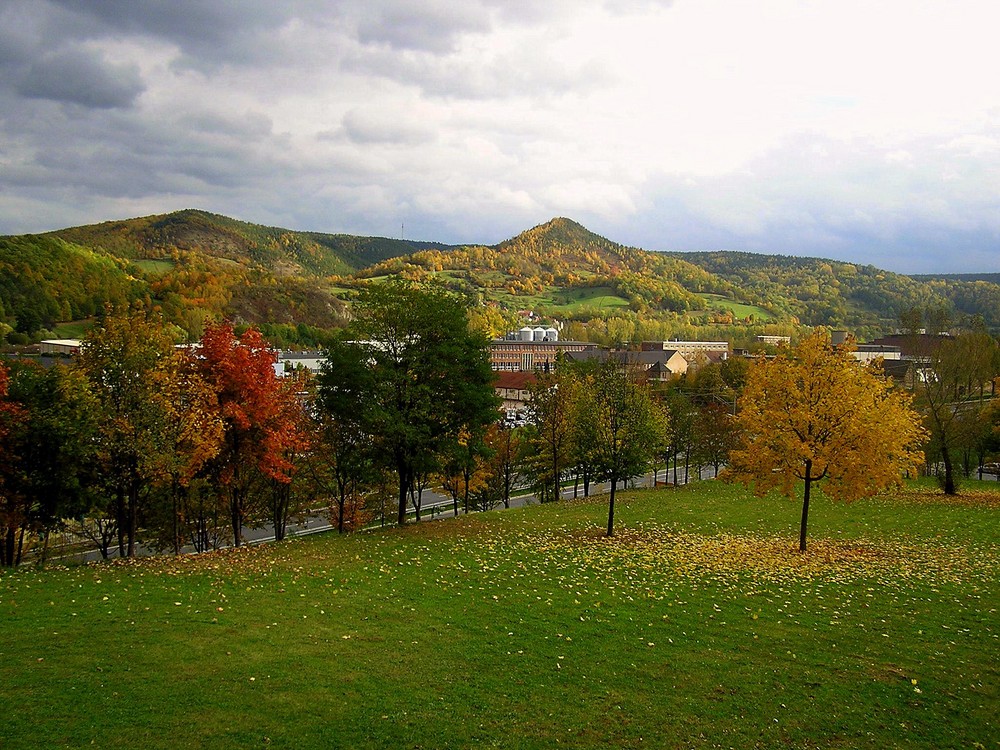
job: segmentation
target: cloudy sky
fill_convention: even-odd
[[[0,234],[31,232],[194,207],[283,228],[492,244],[555,216],[568,216],[612,240],[653,250],[731,249],[838,258],[905,272],[1000,271],[1000,66],[995,3],[983,0],[281,0],[0,0]]]

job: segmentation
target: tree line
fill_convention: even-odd
[[[611,482],[606,530],[613,535],[617,489],[650,468],[674,485],[710,466],[763,491],[805,486],[802,545],[811,483],[824,479],[833,498],[870,494],[916,468],[918,455],[926,454],[925,468],[941,468],[943,491],[957,492],[958,476],[996,453],[999,416],[989,397],[999,368],[996,341],[981,331],[936,339],[907,391],[817,333],[770,359],[702,362],[677,382],[650,382],[625,353],[592,362],[563,363],[532,386],[526,426],[514,428],[500,420],[485,336],[471,324],[467,304],[444,289],[397,279],[361,290],[350,326],[326,345],[326,363],[319,375],[275,373],[275,354],[257,329],[239,333],[229,324],[208,324],[197,347],[176,348],[162,322],[140,305],[109,311],[87,336],[77,362],[48,368],[15,358],[0,368],[0,563],[16,566],[32,544],[44,551],[50,534],[70,523],[77,534],[90,538],[105,555],[133,556],[140,544],[154,551],[204,550],[242,542],[245,527],[270,525],[280,540],[292,518],[326,507],[339,531],[350,531],[378,518],[403,524],[411,508],[420,517],[426,488],[439,489],[450,497],[453,513],[508,505],[519,486],[531,487],[542,502],[558,500],[567,489],[587,497],[595,481]]]

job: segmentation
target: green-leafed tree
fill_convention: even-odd
[[[627,360],[612,357],[603,362],[594,372],[581,380],[580,388],[585,394],[580,400],[588,406],[577,417],[591,422],[593,442],[585,448],[597,479],[611,482],[607,526],[607,536],[613,536],[616,493],[618,483],[645,472],[662,442],[661,428],[663,421],[652,398],[643,373],[630,365]]]
[[[987,387],[1000,372],[997,344],[987,333],[972,332],[953,337],[940,337],[923,367],[916,390],[919,404],[925,416],[930,432],[929,453],[943,465],[943,475],[938,475],[944,494],[953,495],[958,494],[958,483],[955,470],[955,460],[958,454],[969,441],[976,424],[974,413],[984,407],[983,395]]]
[[[576,458],[575,441],[575,418],[577,413],[578,379],[571,368],[559,366],[555,372],[543,375],[529,387],[530,398],[528,407],[531,418],[527,437],[534,450],[527,467],[533,476],[539,498],[542,502],[559,500],[561,483],[564,472],[573,465]]]
[[[32,362],[14,362],[11,366],[8,389],[0,413],[0,457],[0,533],[4,541],[0,563],[10,566],[20,563],[26,534],[46,536],[66,519],[78,516],[86,509],[94,455],[97,411],[86,382],[80,373],[65,367],[44,368]]]
[[[328,345],[322,370],[318,376],[314,413],[315,447],[308,464],[313,480],[333,501],[330,507],[339,533],[350,530],[361,497],[370,480],[375,479],[372,451],[372,437],[368,432],[371,417],[368,408],[371,404],[374,391],[373,374],[367,363],[365,349],[341,338]]]
[[[369,369],[370,387],[363,409],[376,459],[395,473],[398,480],[397,523],[405,523],[406,505],[419,474],[432,470],[441,454],[459,441],[463,430],[478,432],[496,420],[498,403],[493,388],[493,376],[489,362],[486,337],[469,329],[466,303],[438,286],[418,286],[399,278],[370,286],[361,291],[355,304],[355,318],[349,330],[363,351]]]
[[[124,557],[134,556],[137,531],[141,510],[155,486],[165,480],[163,455],[174,448],[169,436],[172,427],[170,402],[164,391],[162,382],[176,355],[170,339],[160,321],[150,318],[144,310],[135,308],[107,314],[99,325],[90,330],[82,344],[79,364],[99,405],[100,427],[96,445],[99,451],[104,482],[109,493],[117,526],[119,554]]]

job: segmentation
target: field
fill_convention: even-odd
[[[559,291],[554,295],[554,303],[559,310],[563,311],[567,314],[578,313],[582,311],[604,311],[616,308],[629,308],[629,301],[617,295],[611,287],[586,287],[584,288],[572,288]]]
[[[86,333],[94,323],[94,319],[91,318],[82,320],[60,323],[54,327],[53,332],[56,338],[65,339],[82,339]]]
[[[152,276],[156,276],[164,274],[172,270],[175,266],[174,261],[157,259],[138,259],[131,262],[145,273]]]
[[[0,573],[0,748],[49,747],[512,748],[597,747],[1000,748],[1000,496],[991,485],[971,483],[962,499],[947,501],[929,485],[915,484],[893,495],[844,505],[813,499],[808,553],[796,552],[798,503],[777,497],[755,499],[741,488],[706,481],[690,488],[634,491],[620,495],[615,538],[602,537],[607,498],[496,512],[338,538],[322,535],[241,551],[78,568]]]
[[[745,319],[751,316],[758,322],[766,322],[775,318],[772,314],[760,307],[730,300],[720,295],[703,293],[698,295],[706,301],[709,309],[731,312],[736,319]]]

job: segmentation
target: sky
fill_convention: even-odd
[[[650,250],[734,250],[831,258],[907,273],[1000,271],[1000,49],[995,40],[997,7],[987,0],[281,0],[0,0],[0,234],[19,234],[192,208],[290,229],[491,245],[559,215],[617,242]]]

